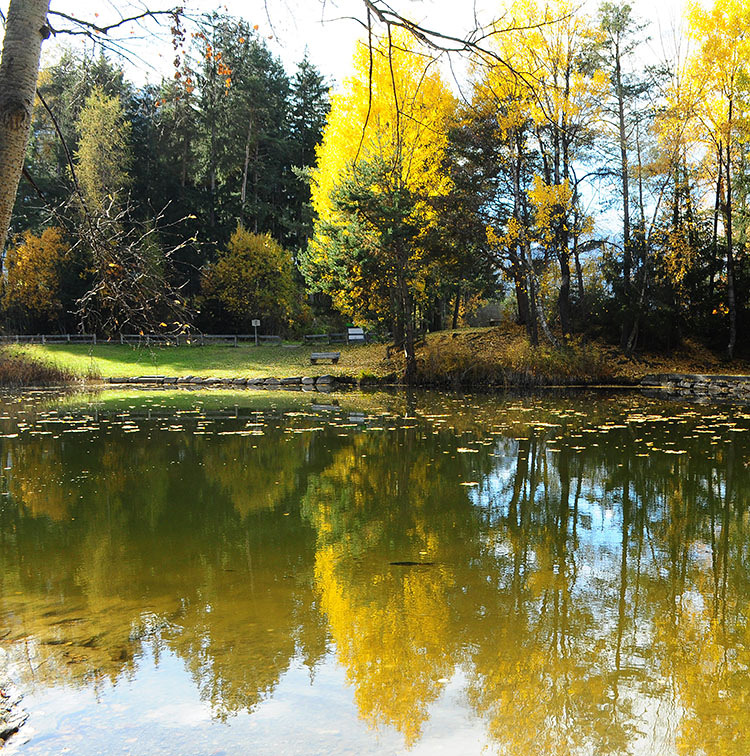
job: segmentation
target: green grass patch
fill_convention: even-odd
[[[223,346],[175,346],[140,347],[116,344],[79,345],[71,344],[8,346],[12,353],[62,370],[82,378],[134,377],[144,375],[219,377],[270,377],[315,376],[325,374],[354,377],[364,373],[381,376],[394,369],[386,359],[385,346],[379,345],[309,347],[259,346],[241,345],[237,347]],[[310,353],[322,351],[341,351],[339,365],[324,364],[310,365]]]
[[[385,345],[252,346],[245,343],[235,348],[227,345],[195,346],[138,346],[102,343],[94,346],[78,344],[10,345],[6,352],[48,366],[80,379],[126,378],[147,375],[215,377],[220,378],[254,378],[332,375],[363,384],[399,383],[404,371],[404,356],[397,350],[388,358]],[[574,339],[561,349],[530,347],[523,328],[507,323],[504,327],[462,329],[429,334],[417,352],[417,382],[422,385],[446,387],[497,386],[525,388],[544,385],[599,384],[620,380],[633,383],[648,372],[655,372],[657,364],[650,359],[637,364],[624,358],[615,349],[599,343],[584,343]],[[339,363],[310,365],[311,352],[336,351],[341,353]],[[703,372],[688,369],[692,360],[689,354],[682,363],[674,362],[673,372]]]

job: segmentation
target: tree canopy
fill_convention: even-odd
[[[321,326],[353,321],[392,335],[413,365],[415,340],[420,332],[468,322],[485,304],[525,325],[530,341],[562,346],[581,333],[617,341],[628,354],[643,346],[670,348],[690,333],[731,355],[750,346],[743,334],[750,314],[750,272],[746,252],[747,206],[748,11],[739,1],[691,9],[686,18],[685,46],[653,65],[644,65],[638,47],[649,32],[627,3],[606,2],[592,15],[562,0],[546,5],[521,0],[461,46],[457,36],[421,26],[379,2],[364,2],[368,38],[358,46],[348,78],[333,90],[308,57],[288,72],[250,22],[215,12],[196,19],[188,32],[180,18],[173,19],[174,71],[158,83],[135,87],[108,50],[94,56],[70,50],[39,73],[39,101],[30,120],[24,175],[13,211],[10,249],[17,250],[49,228],[61,229],[70,251],[63,258],[78,271],[82,286],[49,293],[59,328],[161,327],[161,322],[224,330],[241,327],[239,315],[204,288],[224,263],[238,225],[286,248],[284,279],[307,289],[312,309],[279,310],[270,320],[285,332],[300,331],[312,316]],[[454,86],[446,81],[440,48],[460,49],[468,59],[468,75]],[[159,287],[184,310],[179,315],[144,306]],[[16,298],[5,325],[34,322],[35,314]],[[121,298],[111,296],[112,274],[132,270],[117,283]],[[102,296],[115,303],[103,317]]]

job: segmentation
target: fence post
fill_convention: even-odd
[[[205,334],[201,333],[201,339],[200,337],[201,346],[204,346],[204,335]]]
[[[43,346],[46,342],[45,340],[45,336],[43,333],[41,336]]]
[[[120,334],[120,344],[123,345],[124,343],[124,338],[122,332]]]
[[[97,338],[95,332],[93,335],[93,345],[96,345],[97,343]]]
[[[70,334],[66,334],[67,338],[67,343],[69,343],[71,342],[71,338]]]
[[[234,347],[237,347],[238,345],[238,338],[235,334],[234,339]]]

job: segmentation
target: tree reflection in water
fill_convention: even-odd
[[[29,410],[18,438],[2,438],[6,495],[0,511],[0,629],[29,662],[18,667],[26,686],[67,683],[95,687],[135,676],[148,648],[157,660],[166,650],[180,657],[219,720],[271,698],[293,660],[303,660],[311,674],[333,654],[346,673],[361,717],[375,727],[396,728],[407,746],[417,743],[450,679],[464,679],[462,699],[483,722],[498,751],[516,754],[640,753],[667,742],[666,753],[750,753],[748,595],[750,562],[745,493],[748,489],[748,417],[735,412],[688,408],[637,398],[604,401],[456,399],[418,396],[410,417],[372,412],[352,419],[345,413],[249,411],[211,419],[200,411],[154,417],[137,412]]]

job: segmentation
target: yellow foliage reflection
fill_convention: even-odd
[[[456,500],[439,487],[439,476],[429,470],[426,452],[411,448],[408,460],[389,456],[390,438],[360,436],[335,456],[327,470],[309,487],[304,506],[319,535],[315,561],[315,579],[340,663],[345,667],[361,716],[372,726],[391,726],[403,734],[407,746],[416,742],[429,715],[429,705],[437,700],[458,662],[460,646],[450,595],[457,587],[452,567],[438,563],[449,551],[456,512],[445,500]],[[434,562],[430,565],[393,565],[392,561]],[[465,494],[458,488],[458,495],[467,504]]]

